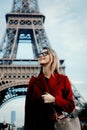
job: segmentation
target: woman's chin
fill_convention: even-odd
[[[48,65],[46,63],[42,62],[39,63],[43,66]]]

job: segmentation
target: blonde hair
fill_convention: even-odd
[[[46,49],[47,49],[48,52],[51,58],[49,65],[50,65],[50,69],[53,75],[54,72],[59,73],[60,73],[60,62],[58,57],[56,53],[53,49],[46,47],[44,47],[43,50]]]

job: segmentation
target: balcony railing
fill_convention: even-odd
[[[29,59],[0,59],[0,66],[40,66],[39,62],[37,61],[39,60],[31,59],[27,60]]]

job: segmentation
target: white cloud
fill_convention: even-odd
[[[80,12],[81,1],[79,4],[78,2],[80,1],[75,2],[77,1],[65,0],[67,1],[59,1],[51,2],[49,7],[48,5],[46,9],[45,7],[44,13],[45,13],[47,17],[46,22],[46,29],[50,32],[49,36],[51,33],[51,36],[53,31],[53,35],[60,35],[62,40],[60,41],[65,45],[69,45],[66,47],[70,47],[73,50],[74,47],[74,52],[76,48],[76,51],[80,49],[86,49],[84,45],[84,44],[86,45],[87,38],[86,36],[87,32],[85,31],[86,29],[87,28],[84,29],[84,22],[86,24],[87,19],[86,17],[87,9],[84,13],[84,10],[81,10]],[[76,12],[76,6],[78,9]],[[80,14],[79,16],[78,12],[79,10]],[[52,32],[50,31],[48,30],[52,30]],[[81,19],[86,18],[83,20]],[[85,24],[85,27],[87,26]],[[74,44],[75,46],[75,47],[73,46]],[[75,7],[75,11],[74,9]],[[76,4],[77,2],[77,5]]]
[[[80,85],[79,84],[81,85],[86,84],[87,84],[87,81],[82,81],[84,80],[80,81],[82,80],[72,80],[71,79],[72,83]]]

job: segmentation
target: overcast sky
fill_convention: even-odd
[[[87,56],[87,0],[38,0],[39,8],[41,13],[46,16],[44,26],[46,33],[52,47],[57,53],[60,59],[65,59],[66,73],[69,77],[71,81],[76,87],[84,98],[87,99]],[[4,33],[6,27],[5,16],[6,13],[10,12],[12,5],[12,0],[0,0],[0,38],[1,40]],[[19,100],[18,103],[20,102]],[[1,119],[1,115],[0,117]]]

